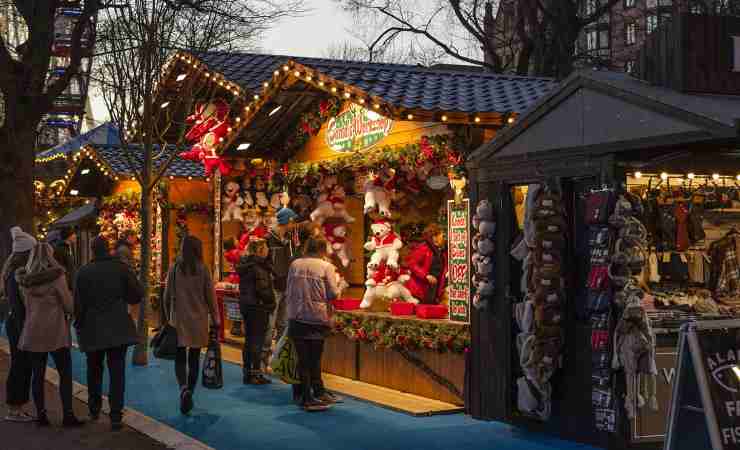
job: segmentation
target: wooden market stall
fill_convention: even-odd
[[[488,200],[497,207],[495,287],[487,312],[474,317],[473,359],[471,384],[481,394],[469,402],[474,417],[505,421],[605,448],[662,448],[675,373],[677,327],[689,320],[737,316],[738,286],[725,287],[717,270],[721,252],[738,223],[740,164],[737,153],[740,137],[740,73],[731,71],[730,60],[701,52],[688,41],[666,33],[658,36],[673,44],[668,63],[650,49],[667,48],[652,41],[641,55],[643,76],[669,63],[677,64],[671,73],[681,80],[681,90],[649,84],[624,74],[593,70],[577,72],[541,100],[513,126],[469,156],[472,202]],[[682,16],[675,19],[678,31],[704,35],[702,42],[728,43],[727,30],[738,29],[738,20]],[[614,335],[629,323],[637,324],[648,351],[645,364],[632,373],[623,367],[629,356]],[[563,222],[544,222],[552,210],[562,214]],[[559,263],[548,266],[546,255],[555,255]],[[706,73],[692,70],[701,66],[714,73],[708,78]],[[726,95],[705,95],[712,87]],[[534,323],[527,321],[527,311],[534,311]],[[560,237],[548,233],[553,225]],[[638,316],[623,316],[625,309]],[[701,84],[703,92],[690,91]],[[685,226],[690,216],[692,232]],[[709,78],[720,84],[703,83]]]
[[[89,142],[78,148],[67,149],[63,152],[40,155],[37,164],[64,164],[66,171],[56,184],[60,196],[83,200],[87,206],[94,205],[95,209],[86,234],[93,236],[99,233],[103,234],[113,243],[129,230],[139,237],[141,232],[140,213],[141,190],[124,150],[120,144],[105,144]],[[202,240],[207,257],[206,264],[213,266],[213,240],[211,180],[205,177],[202,165],[176,157],[165,172],[157,189],[152,234],[153,241],[151,278],[153,282],[155,297],[150,300],[157,310],[161,285],[170,262],[177,256],[178,248],[182,235],[191,234]],[[140,163],[142,149],[136,145],[131,145],[129,151],[134,164]],[[155,167],[165,161],[174,149],[158,152]],[[138,250],[135,245],[134,257],[138,258]],[[141,167],[132,168],[138,171]]]
[[[345,292],[336,303],[334,334],[328,339],[323,364],[324,371],[347,380],[441,401],[451,411],[465,404],[466,355],[470,340],[470,214],[464,196],[465,175],[461,162],[467,153],[495,135],[497,130],[514,122],[521,112],[554,85],[549,79],[501,76],[466,67],[431,68],[254,54],[216,52],[199,55],[175,54],[166,67],[160,101],[176,94],[182,80],[205,79],[213,84],[217,99],[202,103],[192,114],[194,136],[207,122],[210,132],[195,138],[208,173],[213,170],[214,234],[214,272],[225,311],[226,339],[240,344],[242,331],[236,303],[238,296],[233,264],[250,236],[264,236],[275,225],[276,213],[286,207],[296,213],[301,232],[292,232],[297,255],[306,233],[316,229],[330,240]],[[436,251],[422,241],[422,231],[432,223],[448,237]],[[423,252],[427,261],[438,261],[420,274],[404,273]],[[413,291],[405,277],[423,278],[433,273],[438,284],[430,290],[425,281]],[[373,239],[377,232],[382,253],[365,245]],[[379,403],[377,391],[365,396]],[[443,266],[449,266],[453,276],[448,280]],[[387,244],[399,240],[400,247],[389,248]],[[412,306],[417,301],[428,304]]]

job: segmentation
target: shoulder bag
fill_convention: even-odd
[[[170,323],[174,308],[176,281],[177,264],[173,269],[172,279],[168,279],[168,283],[172,282],[169,290],[171,299],[170,306],[169,316],[167,321],[153,338],[151,344],[155,357],[162,359],[173,360],[176,358],[177,346],[177,330]]]

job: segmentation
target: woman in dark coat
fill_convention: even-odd
[[[269,248],[266,240],[252,240],[247,247],[247,256],[243,257],[237,267],[237,271],[240,277],[240,308],[246,330],[246,337],[243,349],[243,356],[244,384],[251,384],[260,385],[269,384],[270,380],[263,375],[261,365],[261,354],[265,341],[265,336],[271,313],[275,310],[276,302],[274,287],[274,280],[275,276],[269,256]]]
[[[98,419],[101,407],[101,390],[103,371],[103,360],[107,360],[110,382],[110,415],[113,431],[121,430],[125,382],[125,359],[128,346],[135,345],[138,341],[137,331],[134,323],[128,313],[127,306],[140,303],[143,297],[143,289],[135,275],[126,264],[110,255],[108,242],[103,236],[97,236],[92,243],[93,260],[78,271],[75,286],[75,325],[78,334],[80,350],[86,353],[90,416],[93,421]]]
[[[26,315],[25,309],[15,274],[17,270],[26,265],[31,250],[36,244],[36,240],[18,227],[13,227],[11,231],[12,243],[12,252],[3,266],[1,278],[0,297],[5,297],[9,308],[9,315],[6,321],[6,329],[10,350],[10,367],[6,383],[6,402],[8,406],[8,413],[4,420],[12,422],[29,422],[35,419],[23,411],[23,406],[29,402],[29,395],[31,384],[32,370],[31,357],[30,353],[20,350],[18,346]]]

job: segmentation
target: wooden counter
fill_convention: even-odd
[[[343,377],[457,405],[463,405],[463,399],[455,395],[421,369],[407,360],[397,351],[390,349],[375,349],[372,344],[350,340],[345,335],[333,334],[326,341],[322,365],[322,371]],[[441,353],[430,350],[423,349],[411,353],[435,373],[451,382],[460,393],[464,393],[465,363],[464,355],[449,352]],[[456,324],[443,320],[428,320],[411,317],[398,318],[387,313],[357,312],[344,312],[361,318],[369,316],[380,318],[450,325]]]

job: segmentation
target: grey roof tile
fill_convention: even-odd
[[[264,81],[271,79],[274,71],[290,60],[306,66],[379,97],[395,106],[428,110],[458,111],[471,113],[478,112],[521,113],[556,85],[556,81],[545,78],[518,77],[471,70],[462,70],[429,68],[411,65],[354,62],[328,59],[242,53],[208,52],[200,55],[200,59],[212,70],[220,72],[249,91],[258,91]]]
[[[125,150],[119,145],[92,145],[95,151],[101,159],[107,163],[115,174],[126,176],[132,176],[133,174],[125,156]],[[199,162],[191,161],[176,157],[166,171],[164,176],[203,178],[205,177],[204,166]],[[143,148],[137,145],[131,145],[131,151],[133,162],[137,171],[141,170],[144,155]],[[170,146],[166,151],[155,154],[155,168],[160,167],[174,151],[177,151],[174,146]]]

